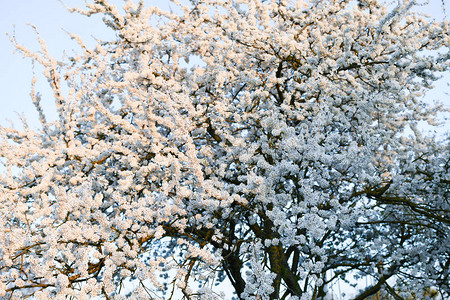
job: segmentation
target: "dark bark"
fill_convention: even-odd
[[[240,300],[241,299],[241,295],[244,291],[245,287],[245,282],[242,277],[241,272],[240,273],[243,263],[238,254],[239,250],[235,251],[223,250],[224,260],[223,264],[225,271],[237,294]]]

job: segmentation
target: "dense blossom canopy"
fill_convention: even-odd
[[[345,0],[195,0],[170,12],[128,1],[121,11],[104,0],[95,0],[73,11],[89,16],[100,13],[117,38],[90,48],[77,35],[71,35],[82,50],[59,61],[50,56],[42,39],[40,52],[34,52],[12,40],[21,53],[43,66],[55,100],[57,120],[49,120],[34,87],[31,94],[42,125],[37,129],[0,127],[0,297],[20,299],[33,294],[36,299],[80,299],[133,297],[137,299],[231,299],[231,294],[222,295],[215,284],[228,281],[238,299],[325,299],[337,293],[336,282],[359,283],[365,276],[374,283],[355,293],[354,299],[364,299],[376,293],[387,293],[396,299],[410,299],[432,289],[443,298],[450,298],[450,152],[448,140],[423,135],[417,127],[420,121],[434,124],[436,114],[446,108],[425,105],[422,97],[441,73],[449,70],[449,23],[434,21],[414,11],[414,1],[400,1],[389,8],[376,0],[349,1]]]

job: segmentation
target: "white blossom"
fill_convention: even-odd
[[[56,121],[48,121],[38,89],[39,77],[32,79],[31,100],[38,113],[41,127],[0,127],[0,297],[48,299],[123,299],[167,299],[171,292],[187,299],[229,299],[214,283],[228,283],[240,299],[329,299],[341,281],[355,283],[365,276],[374,280],[375,284],[355,293],[358,300],[382,290],[395,296],[418,294],[435,289],[445,298],[450,297],[449,282],[449,141],[422,133],[418,125],[427,122],[432,126],[446,113],[445,105],[429,106],[422,99],[439,75],[449,71],[449,22],[437,22],[413,11],[414,1],[400,1],[394,9],[376,1],[345,2],[332,0],[306,1],[219,0],[191,1],[188,6],[174,1],[173,13],[127,1],[122,10],[104,0],[99,0],[71,10],[87,16],[101,14],[116,38],[89,48],[77,34],[70,35],[82,50],[60,61],[51,57],[43,39],[38,39],[42,49],[35,53],[11,38],[18,51],[44,67],[44,76],[53,92]]]

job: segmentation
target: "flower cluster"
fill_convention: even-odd
[[[400,299],[433,287],[445,298],[450,296],[450,202],[450,154],[448,142],[421,135],[416,123],[433,120],[443,107],[428,107],[421,99],[439,73],[448,71],[450,38],[448,22],[435,22],[413,11],[414,1],[401,1],[391,10],[375,0],[366,1],[192,0],[187,6],[175,1],[179,14],[128,1],[121,11],[106,0],[95,0],[73,11],[89,16],[100,13],[117,38],[89,49],[78,35],[71,36],[83,51],[60,62],[50,56],[41,39],[42,51],[35,53],[13,40],[19,52],[45,67],[44,75],[54,93],[56,120],[49,121],[33,83],[32,100],[40,115],[41,128],[0,128],[0,295],[9,299],[33,296],[38,299],[148,298],[225,299],[215,284],[227,281],[239,299],[324,299],[334,293],[333,285],[340,281],[352,281],[355,276],[370,278],[375,284],[354,296],[361,300],[382,290]]]

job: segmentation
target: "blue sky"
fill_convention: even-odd
[[[32,75],[32,65],[30,59],[25,59],[18,53],[14,53],[14,48],[5,33],[14,34],[19,42],[33,49],[38,49],[35,32],[27,23],[35,24],[43,39],[47,42],[50,52],[59,57],[64,49],[70,50],[74,44],[63,30],[80,33],[84,36],[88,33],[105,35],[105,31],[99,19],[87,18],[69,13],[58,0],[20,0],[18,1],[4,1],[3,8],[0,12],[0,71],[0,82],[2,93],[0,99],[1,106],[0,115],[0,124],[5,125],[5,118],[17,120],[16,112],[24,113],[29,119],[35,117],[34,109],[29,95]],[[45,88],[45,81],[41,80],[39,87]],[[52,99],[45,99],[49,104]],[[40,75],[37,69],[36,76]],[[72,0],[71,2],[81,2]]]
[[[14,53],[14,48],[6,34],[15,35],[18,42],[32,49],[38,50],[39,48],[34,30],[28,24],[35,25],[41,37],[46,41],[50,53],[57,58],[61,56],[64,50],[70,52],[76,47],[75,42],[70,39],[65,31],[80,35],[88,44],[95,45],[92,36],[103,38],[113,36],[103,23],[100,17],[96,16],[90,18],[76,14],[70,14],[59,0],[0,0],[2,7],[0,14],[0,89],[2,92],[0,98],[0,125],[8,125],[5,119],[11,119],[17,126],[17,113],[23,113],[29,120],[31,125],[38,121],[29,95],[31,86],[32,70],[31,60],[22,57],[20,53]],[[36,67],[36,74],[38,78],[37,88],[43,95],[44,106],[52,103],[51,93],[45,80],[40,74],[41,70]],[[168,9],[170,1],[146,0],[147,5],[158,5]],[[83,7],[84,0],[63,0],[67,6],[74,6]],[[122,6],[123,0],[112,0],[111,2]]]

